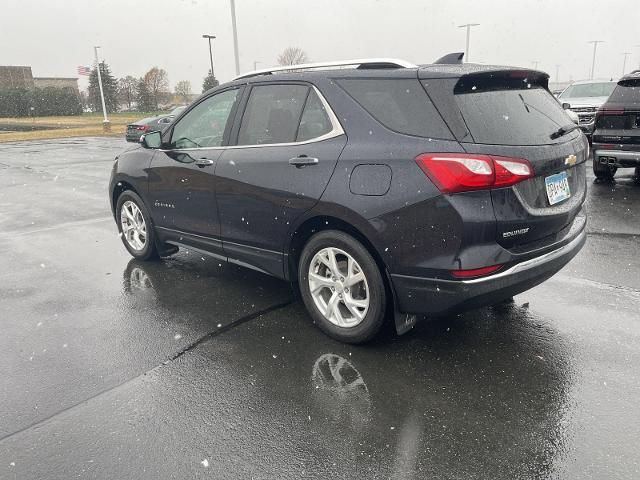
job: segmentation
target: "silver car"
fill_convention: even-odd
[[[596,112],[606,101],[616,85],[615,81],[592,80],[576,82],[569,86],[558,96],[558,100],[562,103],[565,108],[577,114],[578,118],[578,124],[585,134],[589,137],[593,132]]]

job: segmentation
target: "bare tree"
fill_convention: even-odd
[[[138,80],[131,76],[127,76],[118,80],[118,95],[120,103],[126,104],[129,110],[131,110],[133,102],[136,100],[137,94],[137,90]]]
[[[307,55],[301,48],[297,47],[287,47],[278,57],[278,64],[282,66],[295,65],[304,63],[308,61]]]
[[[190,81],[186,80],[178,82],[175,87],[175,94],[183,99],[185,103],[189,102],[191,93],[191,86]]]
[[[163,69],[157,67],[153,67],[145,74],[143,79],[153,103],[154,108],[157,110],[160,102],[168,97],[169,93],[169,82],[167,72]]]

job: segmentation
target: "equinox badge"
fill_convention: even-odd
[[[564,161],[564,164],[568,166],[572,166],[576,164],[577,160],[577,159],[576,155],[570,154],[572,155],[567,156]]]

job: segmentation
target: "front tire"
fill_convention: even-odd
[[[386,308],[386,293],[383,278],[377,264],[366,248],[352,236],[340,231],[324,231],[313,236],[303,249],[298,268],[298,278],[302,299],[314,322],[326,334],[339,341],[356,344],[369,341],[380,331],[384,323]]]
[[[145,261],[158,258],[158,252],[156,246],[156,239],[151,218],[141,198],[134,192],[127,190],[121,194],[118,198],[116,209],[116,218],[120,236],[125,247],[134,258]]]

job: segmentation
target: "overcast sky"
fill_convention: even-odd
[[[274,65],[278,54],[288,46],[300,46],[312,61],[367,57],[396,57],[419,63],[427,63],[448,52],[465,50],[465,31],[456,26],[465,23],[481,23],[471,31],[470,61],[531,67],[535,61],[555,79],[556,64],[560,64],[560,81],[588,78],[593,50],[588,40],[605,40],[598,48],[596,77],[618,77],[622,70],[624,51],[631,52],[626,71],[640,64],[639,0],[320,0],[236,0],[241,72],[252,70],[254,60],[262,68]],[[140,76],[151,67],[156,65],[167,70],[172,87],[179,80],[191,80],[194,92],[200,92],[202,81],[209,67],[208,45],[201,34],[215,34],[214,53],[216,76],[222,81],[230,80],[235,74],[229,0],[0,0],[0,65],[31,65],[34,76],[76,76],[77,65],[90,65],[93,60],[93,45],[101,45],[103,57],[117,77],[128,75]]]

